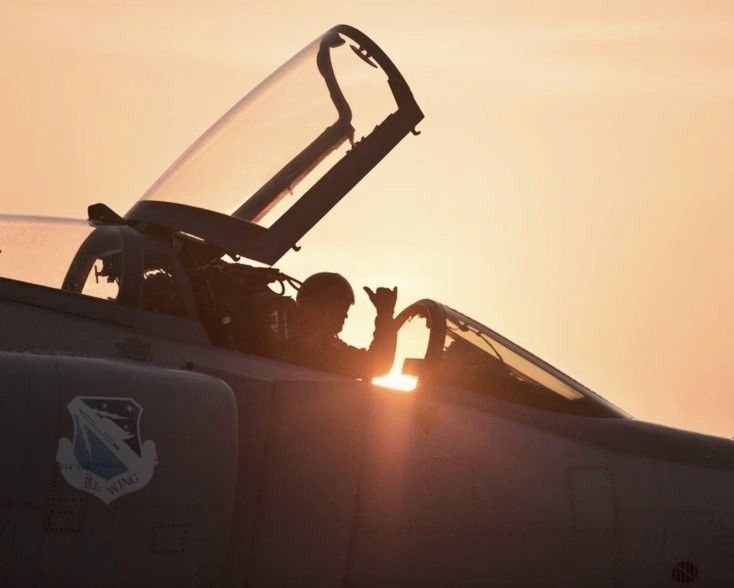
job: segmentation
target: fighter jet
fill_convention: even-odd
[[[213,125],[123,216],[102,204],[90,205],[88,220],[74,220],[4,216],[0,225],[0,586],[625,586],[734,586],[734,445],[732,441],[641,422],[477,320],[430,298],[411,304],[396,317],[399,341],[395,371],[416,384],[410,394],[291,363],[285,353],[293,326],[294,297],[299,281],[274,267],[398,142],[415,131],[423,115],[402,75],[378,45],[356,29],[343,25],[332,28],[282,66]]]

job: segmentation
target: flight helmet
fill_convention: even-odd
[[[306,300],[321,301],[325,302],[334,301],[339,301],[354,305],[355,299],[353,289],[347,280],[341,275],[337,273],[327,272],[321,272],[313,275],[306,279],[302,284],[297,295],[297,302],[301,303]]]

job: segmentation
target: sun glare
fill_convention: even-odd
[[[400,392],[411,392],[415,390],[418,380],[416,377],[396,372],[391,372],[383,376],[373,378],[372,383],[376,385],[394,390]]]

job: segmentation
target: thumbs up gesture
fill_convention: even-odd
[[[397,298],[397,287],[392,288],[378,287],[376,291],[371,290],[370,288],[365,286],[363,289],[367,294],[370,300],[375,307],[378,315],[388,315],[392,318]]]

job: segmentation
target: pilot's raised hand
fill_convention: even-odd
[[[377,316],[388,316],[392,318],[397,298],[397,287],[392,288],[378,287],[376,291],[372,291],[369,287],[364,287],[364,289],[377,311]]]

